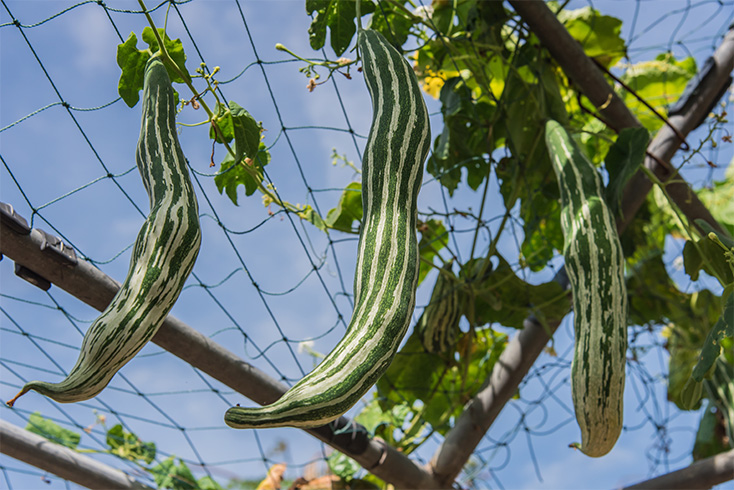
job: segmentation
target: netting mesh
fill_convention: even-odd
[[[121,281],[127,272],[132,244],[149,206],[133,160],[139,128],[139,106],[131,110],[117,97],[116,45],[148,24],[134,2],[25,2],[4,0],[0,20],[2,84],[0,116],[2,202],[10,203],[31,225],[56,235],[109,276]],[[184,127],[179,132],[200,202],[203,245],[197,264],[172,314],[274,378],[291,385],[311,369],[344,334],[352,310],[352,285],[357,236],[333,231],[326,233],[275,206],[263,206],[258,195],[239,195],[239,207],[217,191],[210,162],[221,162],[222,154],[213,155],[207,127]],[[333,148],[358,165],[371,119],[370,102],[359,76],[350,81],[337,76],[310,93],[296,63],[288,61],[272,47],[277,40],[310,57],[306,34],[310,21],[301,2],[232,1],[148,4],[159,27],[167,14],[168,35],[183,39],[190,67],[221,65],[220,95],[245,107],[267,128],[264,140],[273,156],[265,174],[283,200],[310,205],[322,216],[335,205],[345,185],[360,177],[350,165],[332,165]],[[35,411],[82,436],[79,449],[154,486],[153,477],[138,464],[108,453],[107,431],[116,424],[157,446],[153,466],[171,456],[182,459],[197,479],[207,475],[223,485],[241,480],[261,480],[273,464],[286,463],[286,479],[323,473],[331,449],[301,431],[284,429],[233,431],[221,423],[226,408],[252,402],[151,343],[115,377],[103,394],[86,402],[63,406],[34,393],[25,396],[12,410],[2,405],[2,419],[24,427]],[[539,359],[475,452],[461,477],[461,484],[498,488],[584,486],[584,481],[569,481],[569,456],[562,449],[578,438],[570,395],[573,326],[566,317],[551,346]],[[660,325],[632,327],[624,430],[619,444],[625,449],[615,461],[586,462],[608,487],[668,471],[688,462],[700,414],[681,412],[666,400],[667,353]],[[14,276],[12,261],[2,260],[0,379],[3,400],[9,399],[27,380],[60,380],[75,362],[83,334],[97,312],[55,287],[45,292]],[[599,11],[622,18],[630,63],[668,52],[702,62],[710,56],[731,21],[732,1],[669,1],[592,2]],[[501,204],[480,217],[456,210],[478,209],[477,194],[462,191],[453,196],[427,175],[419,201],[421,218],[442,217],[450,234],[449,251],[466,261],[473,247],[486,252],[503,219]],[[550,280],[562,262],[560,256],[538,274],[518,263],[523,224],[516,209],[511,212],[498,248],[520,278],[535,284]],[[731,157],[731,146],[707,144],[685,164],[683,176],[697,188],[712,185]],[[31,488],[41,479],[55,487],[74,485],[3,455],[0,464],[6,488]],[[682,291],[716,287],[713,281],[693,283],[679,269],[682,242],[670,240],[663,252],[666,266]],[[410,457],[425,465],[443,437],[433,433]],[[435,272],[422,285],[413,324],[428,302]],[[438,102],[428,99],[434,134],[439,134],[441,119]],[[178,122],[195,125],[205,116],[187,107]],[[706,124],[687,140],[694,143],[710,134]],[[731,113],[731,96],[723,97],[724,109]],[[497,180],[490,180],[491,194],[499,195]],[[516,331],[495,325],[497,331],[512,336]],[[620,475],[620,464],[632,464],[630,471]]]

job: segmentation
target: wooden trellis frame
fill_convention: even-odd
[[[378,439],[371,439],[363,428],[343,416],[333,425],[307,431],[314,436],[354,459],[376,476],[400,488],[445,488],[450,486],[496,417],[512,395],[550,338],[557,325],[541,325],[533,319],[526,319],[524,327],[506,347],[478,395],[472,399],[434,456],[428,467],[423,467]],[[583,93],[615,129],[641,125],[616,95],[603,75],[558,21],[542,0],[509,0],[510,4],[529,26]],[[169,316],[152,341],[159,346],[259,404],[266,404],[276,400],[286,390],[285,386],[179,320]],[[59,255],[41,249],[47,236],[38,230],[18,230],[3,216],[0,232],[0,253],[98,310],[104,309],[117,291],[119,284],[87,262],[80,262],[74,265],[59,259]],[[683,136],[693,130],[729,81],[729,75],[734,67],[734,30],[730,30],[714,55],[715,70],[703,79],[697,90],[698,95],[682,114],[669,119]],[[666,166],[682,142],[669,127],[663,126],[647,149],[658,158],[648,158],[644,164],[664,182],[671,177],[670,166]],[[689,219],[704,219],[717,229],[722,229],[691,190],[689,185],[676,176],[676,183],[669,183],[668,192]],[[625,190],[623,211],[627,221],[618,224],[620,231],[624,229],[644,200],[652,185],[642,173],[638,173]],[[711,468],[718,483],[734,478],[734,451],[719,455],[707,468]],[[15,432],[2,423],[0,429],[3,451],[13,457],[13,447],[5,443]],[[679,472],[700,470],[701,462]],[[34,464],[43,464],[44,458],[35,458]],[[54,468],[42,467],[56,474]],[[661,488],[653,485],[639,488]]]

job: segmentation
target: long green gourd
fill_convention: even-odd
[[[599,173],[588,160],[565,129],[556,121],[548,121],[545,128],[546,143],[557,179],[562,200],[561,224],[564,235],[564,250],[565,266],[572,289],[575,325],[575,348],[572,366],[572,395],[577,421],[581,430],[582,442],[577,447],[588,456],[599,457],[608,453],[616,443],[622,428],[626,354],[627,295],[624,277],[624,259],[613,217],[604,200],[604,188]]]
[[[425,350],[430,353],[441,354],[453,353],[452,349],[455,345],[459,328],[459,324],[462,314],[462,306],[460,302],[459,284],[451,270],[452,263],[448,263],[439,273],[429,302],[419,320],[417,327]]]
[[[79,358],[67,377],[59,383],[33,381],[26,384],[18,395],[6,403],[11,406],[21,396],[32,389],[61,403],[84,401],[99,394],[121,367],[134,357],[155,334],[177,299],[194,265],[201,242],[197,200],[188,173],[186,162],[177,137],[175,122],[176,110],[171,83],[163,62],[156,56],[147,61],[144,79],[142,124],[136,155],[136,162],[150,200],[150,212],[138,234],[132,253],[128,275],[118,292],[109,305],[93,323],[84,337]]]
[[[358,401],[388,368],[406,332],[414,308],[419,259],[416,234],[417,196],[421,185],[423,164],[429,150],[430,138],[428,114],[413,70],[400,53],[378,32],[359,29],[358,41],[364,75],[373,103],[373,120],[364,154],[362,173],[363,181],[362,194],[364,214],[360,236],[354,288],[355,308],[346,335],[320,364],[273,404],[257,408],[232,407],[225,413],[225,423],[234,428],[294,427],[311,428],[327,424],[342,415]]]

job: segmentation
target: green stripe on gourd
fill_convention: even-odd
[[[430,353],[443,354],[451,352],[456,343],[457,335],[459,331],[459,324],[462,314],[462,306],[460,302],[459,284],[451,269],[452,264],[448,263],[445,267],[440,270],[429,303],[426,307],[418,322],[418,331],[425,350]]]
[[[624,258],[613,217],[604,200],[604,190],[600,174],[585,156],[565,129],[554,120],[546,123],[546,143],[558,182],[562,201],[561,225],[564,235],[564,251],[565,267],[572,289],[574,312],[575,347],[572,368],[572,395],[577,421],[581,430],[582,439],[579,449],[589,456],[598,457],[607,454],[617,441],[622,428],[626,354],[627,296],[624,278]]]
[[[173,91],[165,66],[158,57],[149,60],[145,68],[141,130],[136,153],[136,162],[150,200],[150,212],[138,234],[132,253],[129,271],[123,284],[109,305],[93,323],[85,334],[78,359],[66,378],[58,383],[35,381],[27,383],[16,397],[7,404],[12,405],[18,397],[32,389],[61,403],[84,401],[99,394],[121,367],[134,357],[155,334],[176,301],[194,265],[201,242],[197,200],[188,174],[187,165],[177,137],[175,122],[176,110]]]
[[[414,308],[419,260],[416,235],[417,197],[421,185],[423,164],[428,152],[430,139],[428,114],[413,70],[400,53],[379,33],[369,30],[359,30],[358,47],[361,53],[363,72],[373,103],[373,119],[363,158],[362,179],[363,216],[354,285],[355,307],[346,335],[320,364],[273,404],[257,408],[232,407],[225,413],[225,423],[234,428],[280,427],[285,426],[311,428],[327,424],[345,413],[370,389],[390,364],[407,329]]]

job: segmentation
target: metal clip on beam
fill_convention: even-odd
[[[21,235],[28,235],[32,229],[28,225],[26,220],[15,211],[12,205],[0,201],[0,218],[4,224],[14,232]]]
[[[64,264],[70,266],[77,266],[78,260],[74,249],[66,245],[59,237],[51,235],[41,229],[37,229],[43,236],[43,240],[40,246],[41,251],[52,254],[55,258],[59,260]]]

